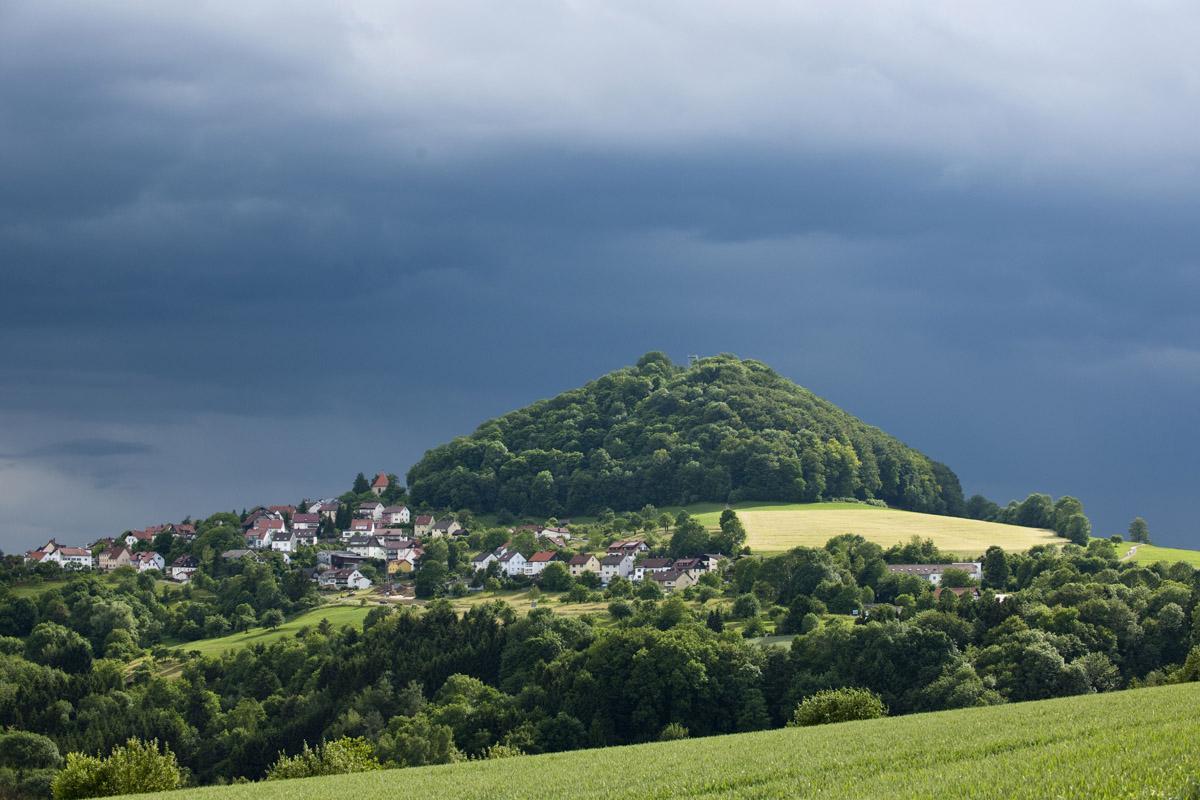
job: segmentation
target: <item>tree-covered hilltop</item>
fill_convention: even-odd
[[[442,507],[543,515],[591,513],[603,508],[632,509],[648,504],[667,506],[703,501],[732,502],[747,500],[814,501],[835,498],[877,499],[903,509],[961,515],[965,507],[959,481],[950,469],[781,376],[762,363],[726,355],[705,358],[688,367],[675,366],[666,355],[654,351],[642,357],[634,367],[620,369],[576,389],[484,423],[472,434],[430,450],[407,474],[413,503]]]

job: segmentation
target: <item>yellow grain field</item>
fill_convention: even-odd
[[[811,506],[773,507],[768,506],[739,508],[737,513],[747,531],[749,545],[756,554],[781,552],[797,546],[821,547],[832,537],[847,533],[857,534],[884,547],[909,541],[913,536],[931,539],[939,549],[964,556],[979,556],[991,545],[999,545],[1007,551],[1022,551],[1039,544],[1062,544],[1066,541],[1049,531],[975,520],[879,508],[822,508],[823,503]]]

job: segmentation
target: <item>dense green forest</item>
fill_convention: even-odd
[[[378,762],[406,766],[515,753],[535,753],[779,727],[790,720],[798,703],[825,689],[857,686],[877,694],[891,715],[1106,691],[1131,686],[1200,680],[1200,573],[1186,564],[1142,566],[1119,561],[1110,542],[1035,548],[1025,554],[988,550],[979,592],[934,594],[927,580],[886,570],[889,561],[941,559],[927,541],[889,550],[847,534],[819,549],[799,548],[776,557],[740,557],[724,575],[713,573],[682,596],[644,600],[628,581],[614,580],[607,589],[608,614],[568,618],[541,607],[522,618],[503,603],[483,603],[461,616],[443,599],[422,608],[371,609],[362,628],[317,625],[267,645],[251,645],[217,658],[191,657],[181,663],[152,647],[165,628],[186,626],[191,609],[284,608],[293,603],[280,588],[281,565],[232,564],[225,575],[211,577],[212,599],[172,602],[167,607],[147,576],[130,576],[114,585],[84,573],[31,596],[0,589],[0,781],[8,797],[43,797],[64,752],[105,753],[132,737],[168,745],[195,784],[264,777],[281,754],[304,753],[305,744],[361,736]],[[761,615],[798,637],[789,649],[758,646],[727,627],[732,621]],[[0,584],[27,580],[28,566],[10,564]],[[856,624],[827,615],[865,609]],[[21,753],[42,752],[37,770]],[[128,664],[148,649],[151,655],[133,670]]]
[[[484,423],[471,435],[430,450],[407,474],[412,500],[419,505],[540,515],[593,513],[603,508],[632,509],[648,504],[671,506],[703,501],[734,502],[749,500],[808,501],[842,498],[882,501],[896,508],[963,516],[966,508],[958,478],[946,467],[780,376],[760,362],[723,355],[702,359],[688,367],[674,366],[666,355],[657,352],[644,355],[634,367],[617,370],[584,386]]]

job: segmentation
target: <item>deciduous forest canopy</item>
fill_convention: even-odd
[[[430,450],[407,474],[414,503],[436,506],[541,515],[582,514],[605,508],[634,509],[648,503],[664,507],[703,501],[783,500],[814,501],[836,498],[879,499],[896,508],[959,515],[965,511],[962,490],[956,475],[948,468],[774,372],[763,363],[725,354],[701,359],[687,367],[674,365],[666,355],[651,351],[632,367],[616,370],[584,386],[483,423],[474,433]]]

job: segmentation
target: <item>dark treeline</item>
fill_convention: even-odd
[[[429,451],[407,476],[412,499],[418,505],[543,516],[592,513],[604,508],[627,510],[647,505],[670,506],[705,501],[815,501],[839,498],[882,501],[893,507],[962,516],[965,506],[959,481],[951,470],[780,376],[760,362],[724,355],[702,359],[690,368],[677,367],[662,353],[649,353],[634,367],[618,370],[584,386],[484,423],[475,433]]]
[[[365,736],[383,763],[413,765],[487,756],[494,748],[531,753],[647,741],[686,730],[692,737],[785,725],[799,701],[823,689],[854,686],[874,690],[893,714],[1053,697],[1200,678],[1200,573],[1185,564],[1144,566],[1118,561],[1108,541],[1010,554],[994,547],[984,556],[984,584],[959,596],[945,589],[936,598],[926,580],[887,571],[888,557],[941,555],[921,541],[888,553],[856,536],[842,536],[820,549],[800,548],[772,558],[740,558],[727,574],[705,584],[732,600],[732,616],[765,615],[797,637],[790,649],[761,647],[724,628],[729,618],[719,597],[692,605],[679,595],[657,602],[630,597],[626,582],[604,618],[558,616],[544,608],[519,618],[505,603],[482,604],[460,617],[442,600],[421,609],[374,608],[361,629],[315,625],[296,636],[235,651],[220,658],[189,658],[176,676],[160,674],[152,659],[130,671],[125,659],[91,657],[92,646],[110,641],[99,627],[83,637],[80,620],[113,613],[98,581],[81,577],[32,599],[40,621],[25,638],[0,638],[0,726],[44,736],[61,751],[103,752],[131,737],[167,743],[199,784],[263,776],[280,753],[344,736]],[[2,595],[0,605],[10,617],[20,598]],[[857,625],[827,616],[833,611],[859,614]],[[965,581],[947,572],[948,585]]]

